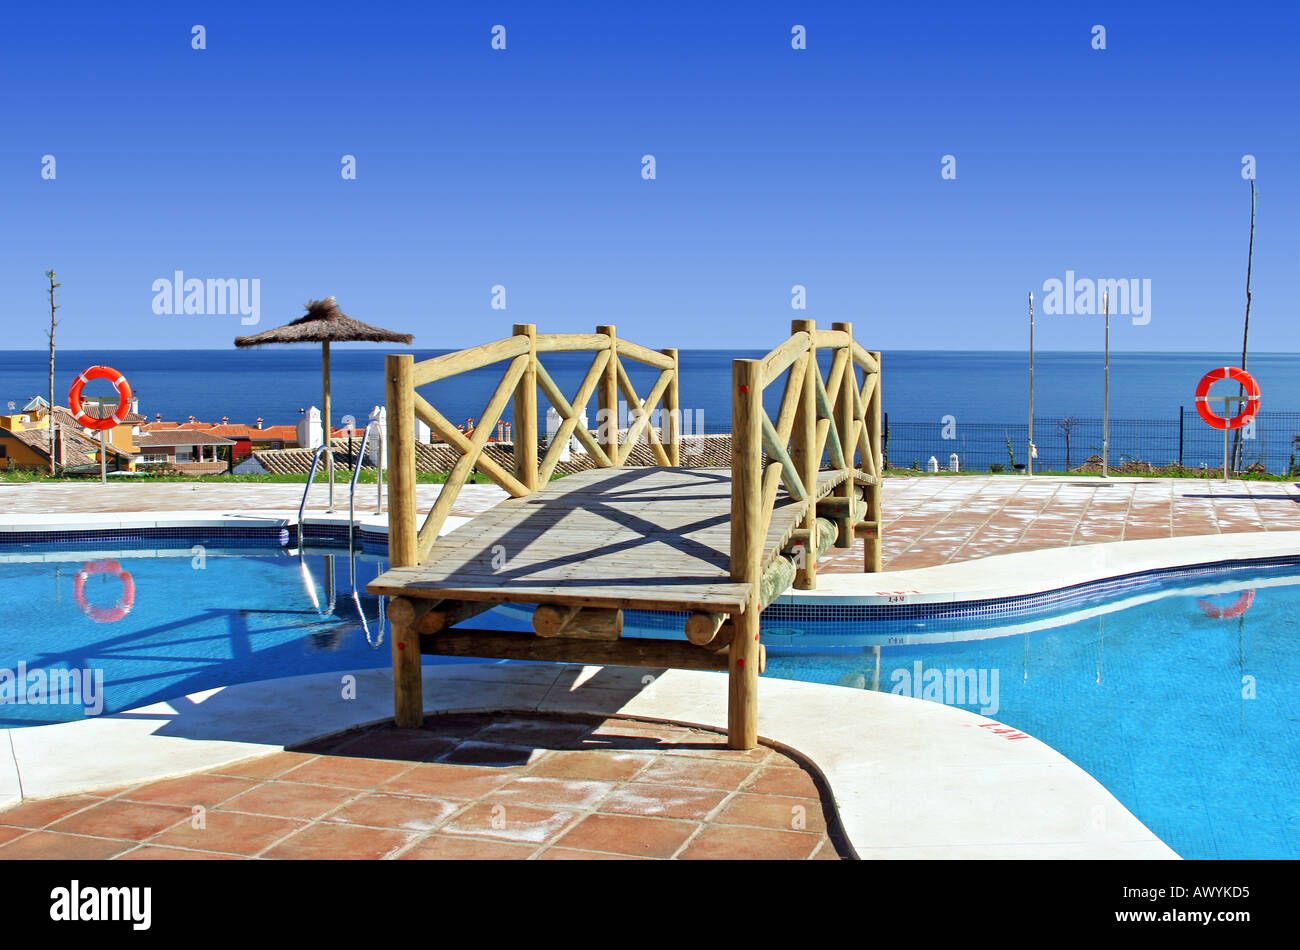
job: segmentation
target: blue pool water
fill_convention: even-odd
[[[1090,772],[1157,835],[1186,858],[1300,858],[1300,579],[1300,564],[1285,564],[1126,585],[1120,593],[1075,597],[1064,607],[1014,609],[991,617],[934,619],[899,613],[889,619],[801,618],[780,607],[764,614],[769,676],[918,695],[977,711],[1041,739]],[[98,551],[71,550],[74,545],[0,547],[0,602],[9,621],[0,653],[0,727],[18,727],[83,718],[85,699],[51,671],[102,670],[104,712],[115,712],[223,685],[310,673],[369,669],[390,663],[383,602],[363,589],[386,565],[378,555],[319,550],[302,556],[267,546],[213,547],[197,558],[190,541],[171,540]],[[680,618],[630,613],[628,635],[679,636]],[[926,691],[950,671],[970,671],[976,696]],[[527,629],[527,615],[507,608],[483,615],[476,624]],[[45,687],[15,703],[17,672]]]
[[[0,549],[0,600],[7,622],[0,655],[0,726],[17,727],[85,718],[86,698],[50,673],[57,671],[102,670],[105,714],[223,685],[327,671],[354,671],[388,665],[391,656],[380,601],[363,590],[387,565],[379,556],[359,554],[353,563],[345,552],[298,555],[270,547],[217,548],[208,543],[198,558],[190,540],[159,550],[160,541],[109,551],[75,551],[67,544],[51,549],[7,545]],[[22,703],[4,675],[26,669],[26,681],[61,690],[59,704],[38,693],[25,693]]]
[[[921,621],[880,623],[880,633],[864,633],[864,625],[830,624],[766,632],[769,676],[926,696],[924,690],[930,670],[975,671],[976,681],[996,703],[950,693],[940,699],[1015,727],[1051,745],[1094,776],[1157,835],[1185,858],[1300,858],[1300,604],[1300,572],[1293,566],[1250,574],[1165,583],[1149,602],[1075,604],[1070,613],[1014,619],[1014,625],[967,629]]]

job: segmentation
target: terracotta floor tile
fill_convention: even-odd
[[[337,786],[359,789],[368,789],[381,785],[411,768],[413,763],[383,759],[354,758],[334,755],[324,755],[276,777],[279,782],[303,782],[316,785]]]
[[[204,828],[196,828],[188,821],[152,839],[151,844],[247,855],[256,855],[293,832],[305,826],[305,822],[289,819],[214,810],[204,816]]]
[[[334,752],[335,755],[393,760],[412,763],[432,760],[452,750],[460,740],[427,734],[420,730],[375,730],[353,738]]]
[[[594,814],[584,818],[556,843],[562,847],[668,859],[686,842],[699,826],[696,822],[624,815]]]
[[[426,716],[422,729],[418,731],[430,736],[444,737],[460,740],[467,739],[485,726],[485,717],[480,714],[436,714]]]
[[[718,825],[707,825],[678,857],[685,859],[773,860],[808,859],[819,840],[817,836],[802,832]]]
[[[133,801],[177,805],[189,807],[196,805],[211,808],[241,793],[257,786],[256,780],[203,773],[195,775],[152,783],[129,791],[119,797]]]
[[[118,857],[128,860],[197,860],[216,857],[466,859],[609,859],[615,857],[672,857],[709,816],[729,807],[728,820],[781,824],[792,807],[807,807],[809,828],[820,828],[820,802],[799,764],[765,746],[752,755],[727,749],[722,734],[683,726],[614,719],[593,727],[589,721],[478,715],[450,717],[438,726],[445,731],[477,737],[467,740],[381,726],[355,730],[309,747],[336,750],[327,754],[279,753],[189,776],[145,784],[112,797],[86,796],[23,804],[0,815],[0,857]],[[478,765],[416,761],[421,757],[446,753],[454,745]],[[203,805],[202,827],[194,828],[192,806]],[[733,806],[727,797],[745,782],[749,785]],[[52,821],[53,827],[34,831],[10,822],[42,825]],[[547,750],[568,743],[579,748]],[[819,841],[812,829],[802,836]]]
[[[665,756],[652,763],[637,775],[638,782],[676,785],[691,787],[735,789],[754,771],[755,766],[745,763],[726,762],[713,759],[675,756]]]
[[[675,786],[648,784],[628,784],[621,787],[599,805],[599,810],[604,813],[627,814],[654,817],[703,820],[726,798],[728,791],[720,789],[683,788]]]
[[[315,755],[285,751],[281,751],[213,769],[213,773],[260,780],[273,778],[312,759]]]
[[[464,766],[436,763],[418,765],[385,783],[380,790],[388,792],[421,795],[462,800],[476,799],[521,774],[522,769]]]
[[[474,736],[474,742],[489,742],[507,745],[551,749],[572,749],[595,728],[593,724],[539,719],[506,721],[489,724]]]
[[[530,804],[584,810],[592,808],[618,786],[613,783],[589,780],[573,780],[526,775],[500,786],[485,796],[485,800],[508,804],[515,803]]]
[[[140,840],[159,833],[191,815],[190,809],[178,806],[140,803],[120,800],[106,800],[88,809],[69,816],[50,826],[50,830],[65,833]]]
[[[826,838],[822,843],[814,855],[812,860],[832,860],[836,861],[843,860],[836,850],[833,844]]]
[[[659,750],[666,755],[707,758],[758,765],[766,761],[772,753],[771,748],[761,745],[754,749],[742,751],[730,749],[725,736],[696,735],[682,742]]]
[[[818,799],[820,795],[812,776],[801,768],[769,768],[762,769],[745,787],[743,791],[755,794],[784,795],[803,798]]]
[[[482,802],[472,805],[446,823],[441,830],[448,834],[466,835],[527,843],[542,844],[551,841],[572,822],[575,813],[556,809]]]
[[[717,824],[736,824],[823,834],[826,830],[821,810],[817,803],[807,799],[784,796],[740,793],[730,799],[714,819]]]
[[[637,855],[607,853],[559,847],[551,847],[540,854],[537,860],[649,860]]]
[[[222,809],[279,817],[306,819],[317,819],[358,794],[356,789],[310,785],[304,783],[275,781],[266,783],[225,803]]]
[[[0,860],[34,859],[39,860],[100,860],[109,858],[135,846],[135,842],[44,831],[37,831],[0,847]]]
[[[190,850],[152,845],[145,845],[120,855],[114,860],[239,860],[243,859],[242,855]]]
[[[458,744],[454,749],[439,757],[437,761],[443,763],[476,766],[525,766],[548,753],[529,746],[514,746],[468,740]]]
[[[399,856],[399,860],[524,860],[537,851],[537,845],[441,835],[432,835],[420,841]]]
[[[582,780],[624,781],[631,778],[654,759],[652,755],[644,754],[599,751],[592,749],[581,751],[557,751],[545,757],[531,767],[528,774],[536,776]]]
[[[357,733],[350,730],[345,732],[290,746],[287,751],[319,755],[324,754],[331,754],[341,747],[347,744],[356,738]]]
[[[316,824],[307,827],[281,842],[263,856],[274,859],[376,860],[391,857],[419,836],[415,833],[338,824]]]
[[[10,825],[25,828],[41,828],[71,814],[103,800],[97,796],[78,795],[51,799],[25,801],[5,811],[0,813],[0,825]]]
[[[668,744],[686,740],[692,735],[689,728],[623,720],[608,720],[593,728],[590,741],[613,740],[617,737],[643,739],[655,744]]]
[[[464,806],[464,802],[450,802],[428,797],[395,795],[383,793],[370,793],[361,798],[349,803],[329,816],[328,821],[415,831],[430,831],[460,808]]]

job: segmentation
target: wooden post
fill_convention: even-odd
[[[866,429],[875,467],[876,484],[866,486],[866,519],[875,523],[874,535],[864,539],[864,571],[870,573],[883,571],[883,524],[882,501],[884,466],[882,456],[883,365],[880,351],[870,351],[871,355],[879,369],[876,382],[870,402],[866,407]]]
[[[601,325],[596,328],[597,333],[610,337],[610,357],[606,365],[598,390],[598,411],[597,415],[598,441],[615,466],[621,463],[619,452],[618,386],[617,339],[615,325]]]
[[[803,483],[810,492],[815,491],[821,458],[816,458],[816,396],[817,376],[820,372],[816,357],[815,336],[815,320],[800,319],[792,321],[792,333],[807,332],[810,337],[810,348],[805,356],[806,368],[792,435],[792,459]],[[816,588],[816,504],[809,503],[800,527],[807,533],[803,549],[802,566],[797,567],[794,584],[795,589],[807,590]]]
[[[757,680],[760,662],[760,575],[763,540],[760,535],[764,518],[762,507],[762,365],[760,360],[734,360],[732,402],[732,471],[730,576],[732,580],[751,584],[750,594],[743,612],[734,616],[735,634],[728,651],[729,682],[728,711],[729,747],[746,751],[757,746]]]
[[[416,566],[418,559],[418,543],[414,436],[414,398],[413,377],[414,357],[408,354],[386,356],[386,402],[388,410],[387,430],[389,474],[389,559],[391,567]],[[398,728],[419,728],[423,722],[422,674],[419,638],[412,623],[401,624],[395,619],[390,640],[393,662],[395,721]],[[399,610],[397,617],[405,616]]]
[[[857,384],[856,364],[853,358],[852,341],[852,322],[836,322],[832,329],[845,332],[849,337],[847,361],[833,420],[843,451],[847,477],[833,492],[834,496],[850,499],[848,517],[837,520],[837,535],[835,546],[839,548],[851,548],[854,543],[853,524],[857,519],[853,517],[855,494],[852,474],[857,447],[857,440],[851,440],[855,416],[855,391]]]
[[[537,360],[536,326],[532,324],[516,324],[513,328],[514,335],[522,335],[528,338],[530,346],[528,367],[524,372],[516,387],[513,399],[514,437],[513,447],[516,477],[530,491],[535,491],[540,487],[538,483],[538,445]]]
[[[681,467],[681,414],[679,396],[680,361],[677,348],[671,348],[660,351],[673,360],[672,377],[664,396],[664,410],[660,417],[667,416],[666,434],[668,455],[671,466]]]

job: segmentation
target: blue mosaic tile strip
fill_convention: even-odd
[[[1231,574],[1257,574],[1268,571],[1294,571],[1300,567],[1300,556],[1218,561],[1130,574],[1026,595],[955,602],[887,604],[801,603],[776,602],[763,612],[763,629],[777,636],[798,634],[787,626],[809,621],[843,630],[868,626],[875,632],[916,630],[922,624],[929,630],[993,627],[1066,609],[1083,607],[1122,595],[1166,590],[1171,582],[1191,582],[1201,578]],[[0,533],[0,549],[35,545],[124,544],[149,542],[158,547],[181,547],[200,542],[218,542],[225,547],[285,547],[297,542],[297,529],[276,526],[244,525],[41,530]],[[687,615],[683,612],[628,610],[624,616],[628,625],[651,634],[680,635]],[[317,544],[346,547],[349,533],[346,524],[307,524],[303,540]],[[385,532],[361,528],[352,535],[362,553],[384,555],[388,549]]]
[[[288,530],[280,526],[246,526],[231,526],[140,527],[0,532],[0,548],[37,544],[52,545],[82,543],[87,541],[106,542],[170,541],[179,545],[183,542],[219,541],[228,545],[247,542],[249,546],[264,546],[268,541],[282,546],[290,539]]]

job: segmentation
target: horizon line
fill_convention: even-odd
[[[87,348],[69,347],[62,351],[68,353],[109,352],[145,352],[156,353],[179,352],[204,353],[251,352],[250,348],[239,348],[233,346],[217,348],[141,347],[121,348],[91,347]],[[1008,353],[1029,354],[1029,349],[943,349],[912,347],[892,347],[880,352],[937,353]],[[1123,350],[1111,348],[1110,355],[1153,355],[1212,356],[1221,355],[1226,351],[1206,350]],[[699,347],[695,348],[678,348],[683,352],[725,353],[730,352],[766,352],[758,348],[730,348]],[[1034,354],[1056,353],[1061,354],[1103,354],[1102,350],[1055,349],[1035,348]],[[332,352],[341,349],[355,350],[372,349],[383,352],[382,348],[362,342],[352,344],[335,342],[331,347]],[[4,353],[49,355],[47,348],[6,348],[0,351],[0,360]],[[319,346],[318,343],[304,342],[256,348],[263,351],[276,351],[290,347],[300,349]],[[426,351],[453,352],[474,347],[410,347],[403,348],[404,352]],[[1300,351],[1272,350],[1255,350],[1247,355],[1300,356]]]

